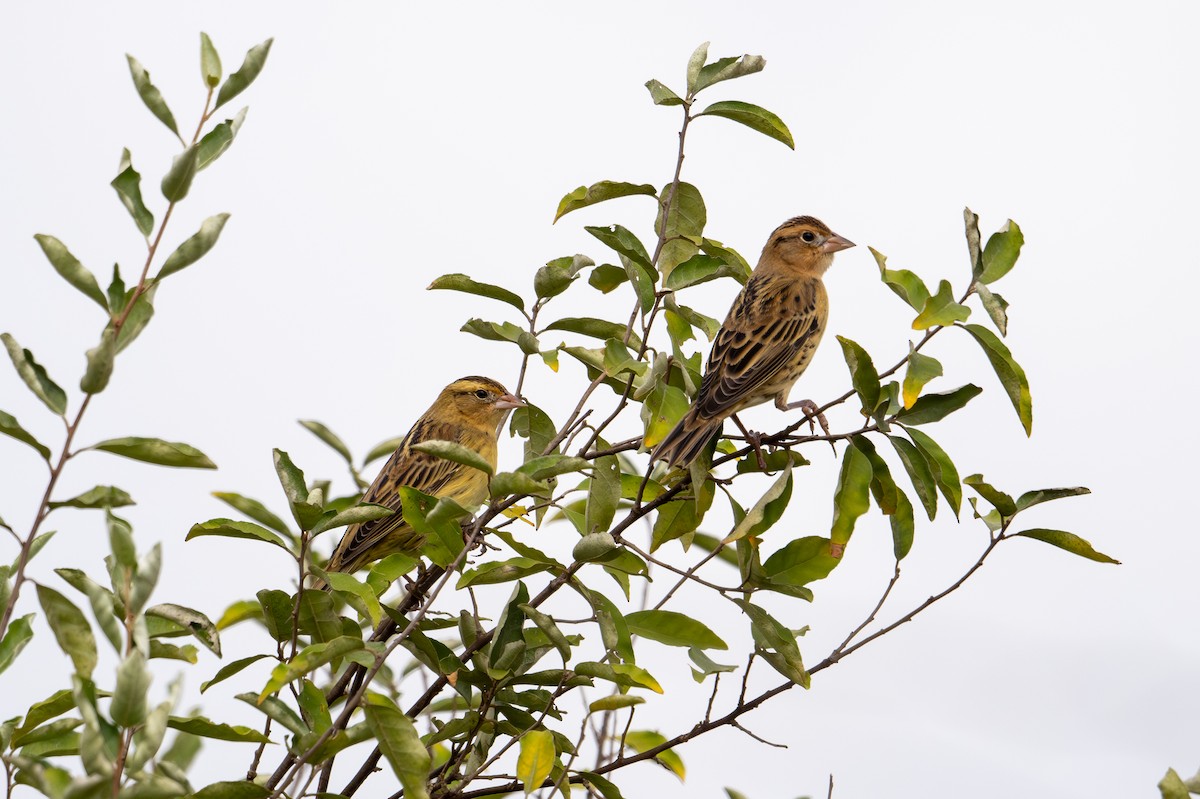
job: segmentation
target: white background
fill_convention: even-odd
[[[322,419],[359,452],[406,429],[446,381],[481,372],[515,384],[514,350],[456,332],[467,316],[505,319],[504,305],[423,289],[437,274],[460,271],[528,293],[536,266],[570,252],[609,257],[581,225],[623,222],[648,240],[651,203],[638,197],[581,211],[550,226],[560,196],[602,178],[664,184],[672,173],[679,110],[654,107],[641,85],[652,76],[681,91],[685,60],[699,41],[712,40],[711,57],[755,52],[768,58],[765,73],[711,88],[706,99],[740,99],[769,107],[791,126],[796,152],[724,119],[694,125],[683,175],[706,194],[710,234],[754,259],[771,228],[793,214],[814,213],[861,246],[841,254],[827,279],[833,309],[828,340],[794,396],[836,397],[849,382],[833,333],[860,341],[884,368],[904,354],[910,312],[880,283],[867,244],[934,283],[947,277],[960,293],[968,270],[960,222],[964,204],[980,213],[985,236],[1013,217],[1028,240],[1017,270],[994,287],[1012,303],[1009,342],[1034,388],[1034,435],[1028,441],[978,349],[950,331],[930,350],[948,366],[936,390],[975,381],[986,393],[935,433],[960,466],[1014,493],[1043,486],[1090,485],[1094,495],[1042,507],[1029,523],[1076,531],[1124,565],[1097,565],[1033,541],[1009,542],[965,589],[910,624],[744,719],[750,730],[790,748],[768,748],[736,731],[715,732],[683,748],[687,785],[648,764],[624,777],[625,796],[720,796],[727,784],[755,799],[822,794],[831,772],[839,799],[887,796],[1149,796],[1168,765],[1189,775],[1199,761],[1195,563],[1200,553],[1194,516],[1196,254],[1197,5],[1186,2],[772,4],[612,2],[586,9],[551,3],[501,4],[22,4],[8,8],[0,39],[5,104],[0,163],[0,326],[32,351],[77,403],[83,350],[94,345],[102,321],[96,307],[53,274],[31,236],[53,233],[106,283],[114,259],[129,280],[145,258],[140,236],[109,188],[122,146],[131,148],[150,205],[161,216],[158,180],[178,146],[135,96],[123,54],[139,57],[189,133],[202,105],[197,36],[207,30],[231,73],[249,46],[276,37],[261,79],[225,110],[252,106],[239,138],[178,209],[163,244],[169,251],[214,212],[233,214],[214,252],[161,287],[154,323],[119,362],[112,386],[92,403],[78,440],[145,434],[194,444],[220,464],[220,472],[172,471],[90,453],[69,465],[60,497],[112,482],[140,500],[128,513],[142,547],[163,540],[167,559],[158,596],[213,614],[267,582],[287,586],[286,564],[243,542],[182,539],[192,522],[227,513],[207,492],[235,489],[281,507],[269,450],[283,447],[312,475],[339,475],[336,460],[294,420]],[[809,663],[820,659],[872,606],[892,569],[886,521],[874,513],[862,522],[844,563],[787,623],[814,627],[801,643]],[[887,620],[949,584],[975,559],[984,539],[967,512],[956,526],[944,510],[937,525],[921,525]],[[670,692],[647,703],[638,723],[677,735],[702,715],[705,689],[693,689],[679,651],[650,645],[648,663]],[[62,564],[97,572],[106,543],[99,514],[69,510],[51,518],[59,534],[34,564],[34,577],[74,596],[48,569]],[[0,683],[0,718],[64,685],[69,667],[45,629]],[[779,536],[827,533],[835,463],[828,449],[812,448]],[[26,530],[45,479],[28,449],[0,440],[0,516]],[[0,407],[56,448],[62,430],[8,368],[0,369]],[[562,419],[582,372],[565,358],[558,379],[536,363],[525,392]],[[226,697],[261,683],[257,672],[205,696],[205,710],[218,719],[257,725],[255,712]],[[562,312],[625,315],[629,304],[576,286]],[[210,749],[201,774],[236,780],[249,757],[245,747]],[[722,317],[733,283],[695,288],[691,302]],[[526,534],[539,547],[569,546],[574,534],[561,524]],[[261,647],[261,635],[235,627],[224,643],[235,658]],[[205,652],[185,678],[193,689],[219,665]],[[744,643],[744,620],[712,622],[731,640]],[[759,428],[780,422],[774,409],[748,415]],[[506,440],[501,465],[514,463],[520,448]],[[778,682],[762,663],[756,686]],[[36,608],[28,587],[20,611]]]

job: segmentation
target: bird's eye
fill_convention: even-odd
[[[809,243],[815,241],[816,235],[811,231],[804,231],[801,235],[802,240]]]
[[[483,389],[479,389],[474,392],[474,396],[481,400],[485,400],[489,398],[489,392]]]

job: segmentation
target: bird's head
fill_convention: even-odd
[[[802,274],[812,274],[820,278],[831,265],[834,253],[855,246],[853,242],[836,234],[820,220],[810,216],[798,216],[786,221],[773,232],[764,248],[760,262],[786,267]]]
[[[445,408],[464,423],[473,427],[497,430],[512,409],[526,406],[525,402],[509,392],[502,384],[490,378],[479,376],[469,376],[458,379],[443,389],[435,405]]]

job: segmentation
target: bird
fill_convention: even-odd
[[[499,431],[510,411],[527,405],[495,379],[479,376],[466,376],[445,386],[431,406],[416,422],[363,495],[362,501],[385,506],[395,511],[393,515],[349,526],[324,568],[328,572],[353,572],[376,560],[397,552],[417,553],[425,538],[404,521],[398,487],[407,486],[436,497],[450,499],[467,508],[478,506],[488,497],[489,475],[480,470],[413,449],[420,441],[443,440],[458,443],[478,453],[495,470],[497,463]]]
[[[747,432],[735,415],[743,409],[772,400],[783,411],[801,407],[816,417],[816,406],[809,399],[788,404],[789,393],[810,362],[824,332],[828,316],[828,297],[821,278],[831,265],[835,253],[855,245],[812,216],[797,216],[786,221],[772,232],[751,275],[733,303],[713,342],[698,392],[688,411],[652,452],[651,461],[664,460],[670,467],[690,465],[731,416],[754,446],[761,465],[762,459],[755,436]]]

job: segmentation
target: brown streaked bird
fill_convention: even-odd
[[[855,246],[812,216],[798,216],[783,223],[770,235],[753,273],[734,302],[713,343],[698,394],[689,410],[652,453],[652,462],[661,458],[671,466],[688,466],[720,430],[729,416],[741,427],[735,413],[771,399],[781,411],[802,407],[815,414],[815,407],[809,399],[788,404],[789,391],[807,367],[824,332],[828,316],[828,298],[821,278],[832,264],[834,253]]]
[[[450,498],[468,509],[478,505],[488,497],[489,476],[483,471],[413,449],[414,444],[431,440],[452,441],[474,450],[495,469],[497,462],[497,443],[499,431],[510,411],[526,404],[494,379],[478,376],[459,378],[444,388],[432,405],[414,425],[363,496],[362,501],[386,506],[396,511],[392,516],[349,526],[325,567],[328,572],[353,572],[374,561],[396,552],[416,553],[423,542],[423,536],[403,521],[398,486],[407,486],[440,498]]]

